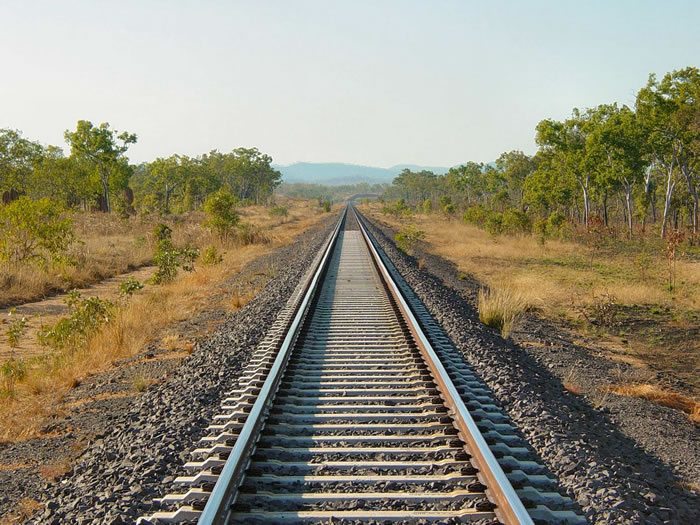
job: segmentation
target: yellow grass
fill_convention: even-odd
[[[86,376],[108,368],[119,359],[136,354],[150,341],[164,338],[173,349],[182,347],[175,340],[172,333],[164,334],[167,328],[207,308],[219,285],[249,262],[291,241],[299,234],[328,215],[319,215],[314,207],[303,201],[290,204],[290,214],[285,221],[263,219],[267,209],[260,207],[245,210],[246,220],[253,221],[258,217],[271,241],[266,244],[226,247],[221,264],[211,266],[198,265],[192,273],[181,272],[174,282],[157,286],[149,286],[132,297],[126,306],[118,310],[114,320],[105,325],[89,342],[85,347],[68,354],[32,360],[25,378],[15,384],[13,397],[6,399],[0,407],[0,440],[16,440],[36,436],[46,415],[56,411],[64,394]],[[136,378],[133,385],[135,390],[144,390],[147,386],[146,381]]]
[[[523,296],[518,292],[506,287],[495,287],[488,289],[480,289],[478,296],[478,308],[480,320],[486,325],[499,330],[503,337],[507,338],[513,330],[515,324],[520,316],[526,309],[528,305]]]
[[[568,309],[572,301],[592,302],[594,298],[607,292],[625,304],[649,304],[670,303],[690,309],[700,310],[700,263],[683,260],[678,261],[676,270],[678,287],[672,299],[666,288],[667,284],[666,262],[661,252],[652,256],[647,264],[640,263],[627,254],[596,256],[591,268],[591,250],[580,243],[550,240],[543,246],[532,236],[493,236],[481,229],[458,220],[436,215],[419,215],[411,219],[418,228],[426,232],[425,240],[433,252],[457,264],[459,271],[472,275],[489,286],[505,286],[525,299],[527,303],[552,313],[559,313]],[[405,225],[406,219],[397,219],[379,213],[377,204],[362,208],[376,219],[398,229]]]
[[[610,387],[610,391],[618,395],[630,397],[636,397],[649,400],[661,405],[679,410],[685,412],[694,423],[700,424],[700,402],[689,397],[667,389],[657,385],[646,383],[641,383],[637,384],[619,384]]]

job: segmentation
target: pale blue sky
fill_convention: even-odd
[[[338,1],[14,1],[0,0],[0,127],[14,127],[45,143],[62,144],[62,133],[80,118],[109,123],[140,135],[129,156],[136,162],[174,153],[198,154],[213,148],[228,150],[238,146],[257,146],[283,164],[298,161],[335,161],[385,166],[401,163],[451,166],[468,160],[489,161],[507,149],[534,151],[534,126],[542,117],[564,118],[574,106],[583,107],[614,101],[630,104],[649,75],[700,63],[700,1],[661,0],[591,1]]]

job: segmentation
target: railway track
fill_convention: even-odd
[[[471,369],[376,246],[352,206],[342,216],[326,246],[248,366],[238,386],[222,404],[222,412],[192,455],[194,460],[184,466],[192,473],[175,481],[186,490],[163,497],[159,504],[166,509],[141,519],[140,523],[474,523],[583,523],[571,500],[557,492],[557,487]]]

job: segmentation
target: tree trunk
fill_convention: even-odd
[[[662,221],[661,233],[661,237],[665,238],[667,224],[669,216],[668,216],[670,211],[673,192],[676,184],[673,178],[674,166],[675,162],[671,161],[670,165],[666,166],[667,181],[666,186],[666,191]]]
[[[606,228],[609,226],[608,219],[608,196],[607,191],[605,191],[603,197],[603,210],[604,224]]]
[[[109,178],[108,174],[104,173],[104,170],[100,169],[100,175],[102,186],[103,192],[101,205],[105,207],[102,211],[111,212],[111,206],[109,194]]]

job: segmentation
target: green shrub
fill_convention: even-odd
[[[20,317],[16,315],[15,309],[13,307],[8,314],[9,320],[9,326],[6,331],[9,346],[12,348],[16,348],[19,344],[20,340],[26,331],[27,324],[27,320],[25,316]]]
[[[160,284],[171,282],[176,276],[180,267],[186,271],[194,271],[194,260],[200,255],[197,249],[188,247],[179,249],[174,246],[171,239],[172,233],[171,228],[164,224],[158,224],[155,229],[154,235],[157,240],[156,251],[154,255],[154,261],[158,269],[151,278],[152,284]]]
[[[410,216],[412,212],[411,208],[407,205],[404,199],[400,199],[392,204],[385,204],[382,210],[382,213],[395,216],[397,218],[406,217]]]
[[[502,216],[502,232],[510,234],[519,234],[530,233],[532,227],[529,216],[525,212],[515,209],[507,209]]]
[[[493,235],[500,235],[503,231],[503,214],[496,212],[490,212],[487,216],[485,221],[484,226],[487,232]]]
[[[464,214],[463,219],[465,223],[474,225],[479,226],[484,226],[489,215],[489,211],[480,205],[476,205],[468,208]]]
[[[405,253],[411,253],[417,241],[422,240],[425,236],[425,232],[412,225],[408,225],[395,234],[395,241],[398,248]]]
[[[67,251],[75,239],[72,220],[65,215],[65,210],[57,203],[46,198],[38,200],[32,200],[26,197],[22,197],[6,205],[0,207],[0,260],[15,263],[31,261],[43,264],[54,263],[71,263]]]
[[[129,277],[121,282],[119,286],[119,293],[124,297],[129,297],[135,293],[135,292],[144,288],[144,284],[140,282],[140,281],[133,277]]]
[[[448,215],[452,215],[454,214],[456,210],[455,205],[451,203],[448,203],[443,206],[443,212]]]
[[[319,207],[320,207],[322,211],[327,213],[331,211],[331,207],[332,203],[330,199],[328,198],[319,198]]]
[[[431,199],[425,199],[422,204],[421,206],[423,213],[428,214],[432,212],[432,208],[433,208]]]
[[[216,265],[222,262],[223,256],[219,252],[215,245],[208,246],[202,253],[201,258],[202,264],[206,266],[211,266]]]
[[[0,366],[0,397],[14,397],[16,383],[25,377],[27,371],[25,362],[20,359],[11,358],[3,362]]]
[[[237,200],[235,196],[226,188],[222,188],[208,196],[204,203],[203,208],[207,216],[207,224],[218,237],[225,240],[229,238],[234,228],[239,224],[240,216],[236,210]]]
[[[115,307],[112,302],[96,297],[82,298],[80,293],[75,290],[69,293],[65,303],[69,306],[70,315],[61,319],[51,327],[39,331],[39,342],[56,350],[75,349],[83,346],[90,336],[94,334],[100,326],[113,318]]]

